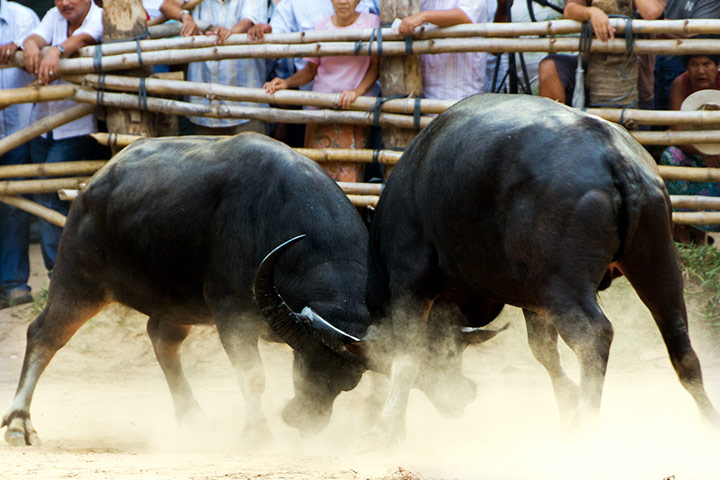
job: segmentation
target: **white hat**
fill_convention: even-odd
[[[712,89],[704,89],[693,93],[684,100],[681,106],[681,111],[716,110],[720,110],[720,90]],[[716,155],[720,154],[720,143],[701,143],[693,145],[699,152],[709,155]],[[713,129],[716,127],[696,127],[696,129]]]

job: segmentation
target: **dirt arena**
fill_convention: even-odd
[[[678,383],[651,317],[624,279],[618,279],[601,298],[602,307],[616,328],[599,426],[587,435],[568,434],[560,425],[548,376],[531,355],[525,339],[525,329],[519,309],[507,307],[497,324],[511,322],[508,331],[482,346],[468,348],[464,358],[466,374],[478,384],[478,396],[460,419],[442,419],[420,391],[411,394],[408,418],[408,439],[398,451],[368,454],[358,451],[369,429],[369,396],[383,378],[368,373],[356,390],[339,396],[330,425],[316,438],[302,438],[279,419],[280,410],[291,395],[291,351],[280,344],[262,344],[261,350],[269,381],[263,403],[275,437],[274,447],[260,451],[243,443],[239,433],[243,416],[242,399],[231,369],[212,328],[196,328],[184,348],[186,370],[205,415],[205,425],[197,430],[184,430],[175,423],[170,395],[144,330],[146,317],[114,305],[83,327],[53,361],[38,385],[32,410],[34,424],[44,443],[42,447],[16,448],[0,442],[0,479],[181,479],[204,480],[235,479],[374,479],[397,480],[438,479],[550,479],[717,480],[720,476],[720,434],[702,428],[693,401]],[[15,389],[25,345],[25,329],[33,316],[30,305],[0,311],[0,414],[9,406]],[[713,339],[697,314],[691,314],[691,336],[702,363],[709,395],[720,408],[720,339]],[[34,244],[32,285],[36,293],[48,283]],[[565,348],[566,365],[574,376],[578,372],[573,355]]]

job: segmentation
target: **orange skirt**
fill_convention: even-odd
[[[308,124],[306,129],[305,142],[305,147],[322,149],[331,148],[369,148],[369,127],[356,125],[320,124]],[[330,177],[337,181],[348,182],[357,182],[363,180],[364,164],[352,162],[320,162],[320,164]]]

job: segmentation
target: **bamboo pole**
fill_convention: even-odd
[[[629,109],[624,110],[620,109],[606,108],[588,108],[587,113],[596,115],[614,123],[631,124],[629,123],[649,125],[695,125],[699,126],[720,125],[720,111],[705,110],[689,111],[672,111]]]
[[[55,85],[43,86],[37,85],[19,88],[7,89],[0,90],[0,107],[4,107],[13,104],[42,102],[62,100],[71,96],[75,93],[75,86],[64,84],[62,85]]]
[[[192,82],[147,78],[145,84],[147,92],[154,95],[188,95],[230,100],[281,105],[295,105],[336,108],[339,94],[334,94],[293,90],[281,90],[271,95],[266,93],[264,89],[232,86],[213,83]],[[129,92],[137,92],[141,81],[137,78],[105,75],[103,79],[104,88]],[[402,98],[385,101],[381,106],[383,112],[397,113],[414,115],[415,99]],[[456,102],[444,100],[430,100],[422,99],[420,103],[421,114],[440,114]],[[67,76],[69,81],[96,88],[100,86],[100,76],[96,74]],[[368,97],[360,96],[351,104],[351,109],[367,111],[374,109],[378,97]]]
[[[337,182],[338,184],[345,193],[350,195],[379,196],[382,190],[383,185],[378,183],[363,183],[341,182]]]
[[[689,167],[671,166],[659,165],[660,176],[665,180],[683,180],[697,182],[720,182],[720,168],[707,168]]]
[[[106,164],[106,160],[89,160],[87,161],[61,162],[55,163],[30,164],[14,165],[6,165],[0,166],[0,178],[11,178],[41,176],[53,176],[76,175],[92,174]]]
[[[678,145],[693,144],[716,143],[720,142],[720,130],[679,131],[668,130],[666,131],[649,132],[641,131],[632,131],[630,132],[638,142],[644,145]]]
[[[372,195],[346,195],[354,206],[363,208],[368,207],[376,207],[377,204],[380,197]]]
[[[682,208],[702,210],[720,210],[720,197],[715,197],[695,195],[671,195],[670,198],[672,208]]]
[[[720,212],[672,212],[672,220],[675,224],[698,225],[716,225],[720,224]]]
[[[169,65],[236,58],[265,58],[369,55],[369,45],[364,43],[356,50],[355,42],[321,42],[319,43],[294,45],[286,44],[226,45],[200,48],[154,51],[142,54],[142,61],[145,66],[161,64]],[[510,52],[542,52],[553,53],[578,51],[578,39],[573,37],[529,38],[473,38],[421,40],[412,41],[413,54],[427,54],[477,52],[503,53]],[[646,53],[682,55],[690,53],[720,53],[720,41],[701,39],[665,40],[640,40],[635,41],[634,52],[640,54]],[[126,69],[137,68],[141,60],[136,52],[102,57],[101,68],[103,72]],[[95,72],[95,58],[84,57],[60,60],[58,69],[61,74]],[[591,53],[626,53],[626,40],[617,38],[604,43],[593,39],[591,46]],[[383,56],[407,56],[406,42],[389,41],[383,43]],[[0,66],[0,68],[23,67],[22,58],[16,56],[16,61]],[[377,46],[371,51],[377,56]]]
[[[0,196],[28,194],[41,193],[53,193],[63,188],[78,188],[88,180],[88,177],[70,177],[68,178],[45,179],[37,180],[22,180],[0,181]]]
[[[417,40],[445,38],[533,36],[538,35],[546,36],[578,34],[582,24],[572,20],[553,20],[544,22],[490,23],[466,24],[443,28],[436,28],[432,26],[419,28],[415,36]],[[692,19],[688,20],[666,20],[660,21],[632,20],[632,30],[636,33],[662,33],[680,35],[705,34],[720,34],[720,20],[712,19]],[[373,34],[373,29],[314,31],[291,33],[275,33],[266,35],[263,43],[280,44],[301,44],[339,41],[368,42]],[[167,39],[152,35],[156,39],[140,41],[140,47],[143,52],[174,49],[212,47],[215,41],[215,36],[197,36]],[[135,52],[138,44],[132,41],[101,45],[103,56]],[[224,45],[241,45],[252,44],[245,34],[233,34],[225,41]],[[405,41],[398,33],[389,28],[383,28],[381,34],[384,41]],[[627,23],[623,19],[610,19],[610,23],[616,26],[617,31],[624,31]],[[77,55],[91,58],[94,54],[94,46],[81,48]]]
[[[53,210],[25,198],[16,196],[0,196],[0,201],[9,205],[13,206],[45,220],[52,224],[56,225],[63,228],[67,217]]]
[[[1,156],[16,147],[32,139],[56,128],[92,113],[95,109],[95,105],[80,104],[58,113],[44,118],[25,128],[12,134],[0,139],[0,156]]]
[[[216,104],[212,105],[193,104],[176,100],[147,97],[147,110],[169,114],[193,116],[202,116],[214,118],[236,118],[253,119],[276,123],[330,123],[368,125],[374,125],[373,116],[367,112],[320,110],[308,110],[300,111],[259,107],[232,106]],[[102,105],[137,110],[141,109],[137,95],[109,93],[104,93]],[[403,128],[413,128],[414,120],[412,116],[386,113],[382,113],[379,118],[378,124],[399,126]],[[72,99],[83,103],[96,104],[98,100],[96,92],[87,90],[79,89]],[[434,117],[424,117],[420,118],[420,127],[424,129]]]

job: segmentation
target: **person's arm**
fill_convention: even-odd
[[[179,20],[182,24],[180,35],[184,37],[203,34],[202,32],[193,19],[191,12],[182,9],[183,1],[181,0],[164,0],[160,7],[160,11],[164,14],[166,18]]]
[[[32,75],[37,75],[41,58],[40,53],[40,49],[48,44],[46,40],[37,34],[32,34],[26,38],[22,46],[24,54],[25,70]]]
[[[472,21],[462,9],[458,8],[444,10],[428,10],[417,13],[404,18],[398,28],[398,32],[402,35],[412,35],[415,28],[425,23],[431,23],[440,27],[447,27],[460,24],[472,23]]]
[[[60,58],[68,58],[82,47],[95,44],[95,40],[90,34],[82,33],[70,36],[63,42],[58,45],[52,46],[46,51],[39,63],[37,70],[38,80],[40,84],[47,84],[54,80],[59,74],[58,66]]]
[[[245,33],[254,25],[252,21],[246,18],[241,20],[230,29],[221,26],[217,26],[210,29],[209,28],[205,35],[216,35],[217,37],[215,42],[216,46],[222,44],[230,35],[234,34],[238,34]]]
[[[286,79],[284,79],[277,77],[270,81],[264,84],[264,89],[268,94],[272,94],[279,90],[298,87],[310,83],[316,76],[318,68],[318,63],[308,62],[302,69]]]
[[[358,85],[358,86],[353,89],[341,92],[338,104],[342,109],[348,109],[353,102],[360,96],[362,95],[370,89],[377,79],[379,72],[379,66],[378,57],[374,56],[370,58],[370,64],[367,71]]]
[[[638,12],[642,19],[649,20],[659,19],[662,15],[665,7],[665,2],[656,0],[635,0],[635,8]]]
[[[269,24],[259,23],[261,24],[256,24],[251,27],[250,28],[247,33],[250,40],[255,43],[260,43],[264,41],[264,35],[267,34],[272,33],[272,26]]]
[[[582,22],[586,21],[590,21],[597,38],[604,42],[614,39],[615,29],[609,22],[609,18],[605,12],[598,7],[588,6],[586,0],[568,0],[563,13],[565,18]]]

